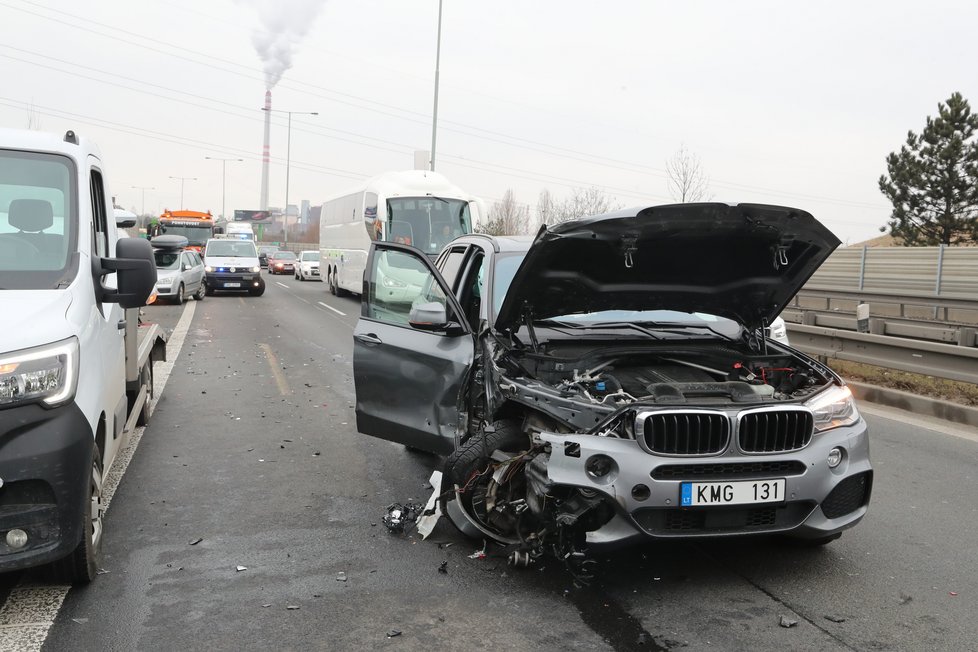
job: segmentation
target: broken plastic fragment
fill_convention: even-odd
[[[791,619],[784,615],[779,615],[779,626],[786,628],[790,628],[796,626],[798,622],[797,620]]]
[[[403,633],[399,630],[395,629],[392,629],[387,632],[387,636],[388,638],[392,638],[398,636],[399,636]]]
[[[423,540],[427,538],[431,533],[441,515],[440,503],[438,499],[440,492],[442,473],[436,469],[432,474],[429,480],[430,485],[434,488],[433,492],[426,504],[423,515],[417,521],[417,531]]]
[[[236,571],[239,572],[246,571],[247,569],[248,568],[242,565],[237,565],[236,567]]]
[[[336,580],[341,582],[345,582],[347,581],[347,577],[345,573],[346,572],[338,572],[336,576]]]
[[[829,621],[835,623],[842,623],[846,621],[846,618],[838,616],[831,615],[827,615],[823,617]]]
[[[446,560],[441,563],[438,568],[438,572],[443,574],[447,574],[447,569],[448,561]]]
[[[473,559],[485,559],[487,555],[486,554],[486,548],[488,544],[487,541],[484,541],[484,545],[482,549],[475,552],[468,556],[468,558]]]
[[[198,544],[203,541],[203,539],[199,537],[188,542],[188,546],[189,545],[193,546]]]
[[[296,605],[287,605],[286,609],[289,610],[299,610],[300,608],[300,606]]]

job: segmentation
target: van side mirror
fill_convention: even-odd
[[[117,303],[124,308],[136,308],[144,305],[155,287],[157,276],[153,248],[147,240],[135,238],[122,238],[116,242],[116,258],[104,258],[92,257],[92,270],[95,281],[97,300],[102,303]],[[117,289],[107,288],[102,284],[102,276],[113,272],[117,273]]]

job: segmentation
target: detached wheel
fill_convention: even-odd
[[[75,550],[63,559],[53,562],[47,569],[52,580],[63,584],[83,585],[91,582],[97,575],[100,556],[103,531],[103,514],[102,491],[103,483],[101,459],[97,447],[93,447],[91,469],[89,477],[90,497],[85,503],[82,516],[82,538]]]
[[[454,492],[458,505],[480,530],[502,543],[515,543],[519,541],[518,535],[512,523],[501,523],[486,511],[487,496],[492,492],[496,499],[509,500],[525,497],[526,488],[522,473],[498,485],[493,478],[491,454],[498,450],[515,454],[528,449],[530,445],[528,438],[522,431],[518,422],[506,420],[493,423],[490,431],[477,434],[469,439],[445,460],[444,473],[449,485],[464,490]],[[443,509],[449,516],[455,526],[464,534],[471,536],[472,522],[458,522],[446,505]]]

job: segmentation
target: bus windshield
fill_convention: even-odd
[[[469,205],[467,201],[458,199],[447,199],[431,196],[415,198],[391,198],[387,200],[387,241],[411,245],[430,255],[435,255],[449,242],[459,236],[472,232]]]

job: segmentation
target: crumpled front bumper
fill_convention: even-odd
[[[599,529],[588,533],[589,545],[620,545],[648,538],[678,538],[783,533],[800,538],[815,539],[830,536],[855,525],[865,516],[871,492],[873,472],[869,457],[869,441],[866,423],[861,418],[857,423],[814,435],[810,443],[800,451],[772,454],[743,454],[734,444],[722,455],[678,457],[649,454],[634,440],[583,434],[541,433],[540,438],[552,446],[547,471],[552,483],[599,492],[615,507],[616,516]],[[682,482],[726,482],[779,479],[787,481],[784,502],[728,506],[681,507],[680,502]],[[613,472],[597,480],[586,473],[587,460],[596,455],[606,455],[616,462]],[[834,470],[827,465],[828,452],[837,446],[844,450],[843,460]]]

